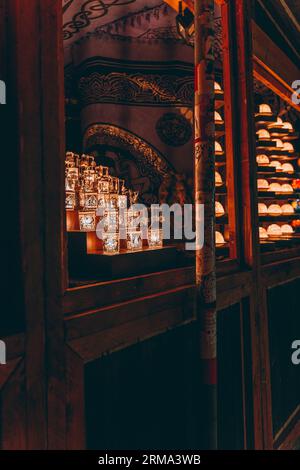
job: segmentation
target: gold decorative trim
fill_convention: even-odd
[[[95,145],[115,145],[128,151],[138,160],[148,164],[152,168],[162,177],[164,177],[168,174],[173,173],[173,170],[166,160],[146,142],[139,137],[126,130],[116,126],[107,124],[93,124],[85,132],[83,144],[85,150]]]

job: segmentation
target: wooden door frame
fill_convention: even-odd
[[[7,102],[8,111],[13,117],[15,128],[16,140],[12,145],[19,178],[19,215],[21,262],[23,291],[15,294],[23,297],[26,331],[22,334],[8,338],[9,355],[14,356],[17,351],[25,361],[25,394],[22,405],[26,411],[26,428],[25,445],[27,449],[47,449],[46,382],[45,355],[45,285],[44,268],[45,264],[44,231],[43,188],[42,132],[41,121],[42,99],[40,77],[40,31],[39,0],[32,0],[30,6],[21,0],[11,0],[6,2],[7,12],[7,46],[9,45],[8,75],[9,80]],[[16,400],[23,399],[16,396]]]
[[[7,338],[8,357],[12,362],[16,356],[25,360],[25,384],[26,392],[23,405],[26,411],[26,428],[25,445],[27,449],[66,449],[66,415],[64,331],[62,301],[66,288],[65,269],[64,204],[64,93],[63,56],[61,36],[62,25],[61,4],[58,0],[32,0],[28,3],[21,0],[10,0],[6,2],[7,12],[7,45],[9,49],[8,73],[9,83],[8,107],[15,119],[16,157],[20,187],[20,237],[22,268],[23,296],[26,329],[24,333]]]

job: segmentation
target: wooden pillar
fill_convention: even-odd
[[[43,212],[45,217],[44,230],[44,241],[45,261],[44,267],[45,285],[45,306],[46,328],[45,335],[47,346],[46,352],[47,370],[47,424],[48,450],[66,450],[67,419],[66,410],[66,359],[62,302],[67,285],[67,255],[65,229],[64,190],[65,129],[64,110],[64,66],[63,45],[61,37],[62,27],[62,8],[61,3],[54,0],[45,0],[39,2],[41,45],[41,77],[42,101],[41,120],[43,140],[42,144],[43,166],[44,195],[45,199]]]
[[[197,242],[196,254],[197,317],[199,321],[204,403],[201,419],[204,425],[204,432],[208,439],[206,445],[212,449],[217,448],[217,371],[216,358],[217,354],[216,339],[216,280],[215,257],[215,167],[214,144],[215,137],[214,120],[214,56],[213,52],[214,34],[214,0],[195,0],[195,107],[194,111],[195,129],[195,206],[204,205],[204,216],[202,217],[196,212],[196,226],[197,240],[199,241],[204,230],[204,246]]]
[[[239,81],[237,83],[238,108],[240,112],[240,119],[237,131],[239,136],[240,147],[239,151],[241,179],[243,183],[243,190],[241,195],[242,209],[242,234],[244,242],[244,264],[251,269],[253,290],[251,298],[250,313],[252,359],[252,367],[254,422],[254,444],[256,449],[272,449],[272,441],[271,395],[266,378],[270,376],[268,363],[266,359],[268,354],[268,334],[267,307],[261,275],[260,250],[259,246],[257,200],[257,180],[254,111],[253,56],[251,21],[253,4],[252,0],[235,0],[235,32],[237,40],[236,57]]]
[[[45,449],[47,436],[46,408],[45,367],[45,308],[44,245],[43,182],[41,177],[43,165],[41,149],[41,137],[42,133],[40,116],[41,110],[40,81],[39,6],[38,0],[27,2],[19,0],[11,0],[6,3],[7,11],[7,45],[9,49],[9,57],[7,71],[7,86],[8,90],[6,110],[7,114],[4,124],[4,145],[8,145],[9,151],[2,154],[9,156],[11,168],[17,172],[18,190],[18,231],[19,239],[15,240],[16,248],[20,250],[22,290],[15,293],[21,298],[26,325],[25,356],[25,381],[26,399],[22,405],[26,411],[27,423],[26,450]],[[13,130],[12,138],[9,142],[5,142],[11,135]],[[11,128],[6,130],[8,123]],[[11,284],[15,280],[10,278]]]

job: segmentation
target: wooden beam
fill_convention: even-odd
[[[43,212],[45,216],[43,231],[45,238],[45,262],[44,266],[45,284],[45,300],[47,355],[48,445],[48,449],[66,449],[66,400],[64,328],[63,319],[62,298],[67,285],[66,266],[66,248],[65,225],[64,196],[65,125],[64,116],[64,66],[63,43],[61,35],[62,29],[62,4],[56,0],[45,0],[39,2],[41,33],[41,74],[42,106],[41,119],[43,139],[42,143],[43,165],[42,172],[44,201]]]
[[[263,333],[267,325],[265,320],[266,306],[261,300],[263,296],[263,291],[260,287],[260,260],[258,228],[256,173],[256,156],[255,140],[253,90],[253,44],[251,30],[251,24],[248,19],[252,17],[251,0],[235,0],[235,19],[237,54],[237,72],[238,106],[240,119],[238,132],[239,138],[241,167],[241,179],[243,183],[242,200],[242,225],[244,245],[244,262],[252,271],[253,294],[250,298],[250,320],[252,355],[252,374],[254,409],[254,444],[256,449],[270,448],[272,441],[272,435],[269,430],[271,417],[266,424],[265,419],[265,402],[262,396],[265,388],[262,384],[264,380],[264,365],[265,354]]]
[[[159,293],[186,285],[194,283],[194,270],[192,266],[186,268],[176,269],[160,272],[153,273],[146,275],[104,282],[68,289],[65,294],[63,300],[64,314],[66,315],[89,310],[95,308],[100,308],[111,304],[112,300],[114,304],[134,299]]]
[[[66,334],[66,339],[69,340],[88,335],[103,330],[107,331],[120,325],[137,322],[142,318],[146,318],[150,319],[153,314],[174,308],[179,308],[182,313],[182,321],[191,320],[195,319],[194,314],[194,296],[195,290],[194,286],[185,286],[183,287],[137,299],[108,306],[68,317],[65,322]]]
[[[292,95],[294,91],[291,85],[295,80],[299,80],[300,72],[298,68],[284,53],[254,21],[252,21],[253,43],[254,76],[286,101],[298,111],[300,111],[300,106],[296,104],[292,101]]]
[[[282,450],[290,450],[297,449],[300,442],[300,404],[290,416],[288,420],[284,424],[276,434],[274,438],[274,448]]]
[[[184,321],[185,313],[182,305],[176,305],[159,312],[155,312],[151,315],[142,317],[135,321],[121,324],[107,330],[99,331],[87,336],[83,336],[72,340],[68,343],[69,347],[86,363],[93,361],[113,352],[119,351],[140,342],[165,332],[173,328],[181,326],[185,324],[191,323],[191,319]]]

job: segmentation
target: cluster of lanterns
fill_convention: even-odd
[[[215,202],[215,212],[217,227],[218,229],[215,233],[215,241],[217,249],[225,246],[227,242],[224,234],[226,231],[226,239],[228,236],[227,221],[221,220],[226,215],[226,211],[225,207],[227,198],[225,177],[226,171],[226,166],[218,166],[218,162],[223,162],[222,158],[225,152],[224,151],[221,143],[217,140],[215,142],[215,147],[216,165],[219,169],[215,171],[215,187],[220,190],[217,194],[217,199]],[[220,109],[223,106],[220,106],[219,111],[214,110],[214,116],[216,135],[217,138],[222,137],[225,133],[224,120],[221,114]],[[221,86],[218,82],[214,82],[214,91],[216,100],[215,103],[219,102],[224,104],[224,92]],[[222,167],[223,177],[220,170]]]
[[[138,199],[138,192],[126,189],[124,180],[110,175],[108,167],[97,165],[93,156],[83,154],[81,156],[67,151],[65,163],[65,204],[67,220],[67,230],[71,232],[77,231],[86,232],[96,232],[99,240],[98,246],[103,254],[116,254],[120,252],[139,250],[146,248],[161,248],[163,244],[163,234],[158,222],[154,221],[156,227],[148,226],[148,217],[144,210],[136,210]]]
[[[268,217],[277,219],[276,223],[268,223],[266,219],[259,229],[259,235],[261,240],[273,239],[284,237],[293,236],[298,220],[293,220],[299,212],[299,206],[298,201],[294,199],[295,191],[298,191],[300,187],[300,181],[297,177],[297,171],[295,163],[298,157],[292,142],[298,138],[291,123],[283,120],[280,116],[275,117],[269,104],[261,104],[255,116],[256,125],[257,147],[257,161],[259,177],[257,181],[258,193],[260,200],[258,207],[258,212],[261,219]]]

